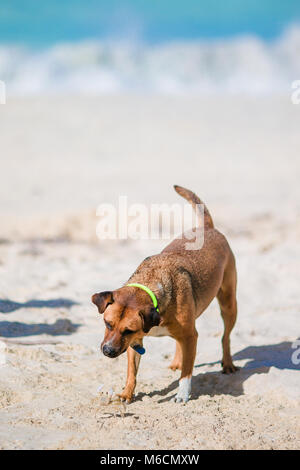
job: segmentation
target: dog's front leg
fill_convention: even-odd
[[[135,351],[130,347],[128,347],[127,352],[127,362],[128,360],[127,369],[127,378],[125,387],[121,394],[118,396],[122,399],[128,403],[130,403],[132,400],[136,384],[136,378],[139,366],[141,355]]]
[[[192,374],[196,352],[198,332],[195,330],[193,334],[180,339],[179,342],[181,346],[182,352],[182,371],[181,376],[179,382],[179,389],[177,394],[174,401],[178,403],[182,402],[186,403],[189,399],[191,388]]]

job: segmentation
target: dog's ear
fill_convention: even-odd
[[[93,295],[91,299],[94,304],[98,307],[99,313],[103,313],[107,307],[108,305],[113,303],[113,296],[111,291],[104,291],[106,292],[97,293]]]
[[[160,316],[156,309],[153,307],[148,314],[141,314],[143,322],[143,331],[146,333],[148,333],[152,327],[157,326],[159,325],[160,321]]]

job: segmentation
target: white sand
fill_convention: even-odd
[[[0,364],[0,448],[146,448],[283,449],[300,448],[299,413],[300,366],[292,363],[292,343],[299,337],[300,177],[300,106],[291,105],[288,98],[222,98],[218,99],[113,97],[107,98],[73,98],[15,99],[0,107],[1,151],[0,195],[1,222],[0,231],[0,314],[0,340],[6,341],[5,364]],[[129,202],[181,202],[172,188],[174,182],[193,189],[205,200],[217,225],[226,235],[236,256],[239,279],[239,318],[231,338],[235,363],[243,368],[235,376],[223,376],[220,371],[221,347],[222,323],[215,301],[198,321],[199,342],[194,372],[192,399],[184,406],[173,403],[179,374],[167,370],[175,347],[170,338],[150,338],[145,341],[146,353],[141,362],[137,390],[137,400],[128,406],[124,418],[109,413],[109,407],[102,407],[96,391],[101,382],[120,390],[125,383],[126,355],[113,360],[100,355],[99,346],[103,336],[103,323],[90,301],[90,295],[96,291],[118,287],[125,281],[144,257],[160,250],[166,242],[152,241],[97,242],[95,208],[101,202],[116,202],[120,194],[129,196]],[[53,341],[59,344],[17,345],[17,341]]]

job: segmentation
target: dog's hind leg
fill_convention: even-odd
[[[196,352],[198,332],[195,329],[185,336],[182,336],[179,340],[182,351],[182,367],[181,376],[179,382],[179,389],[177,394],[175,398],[175,402],[179,403],[188,401],[191,392],[191,388],[192,374]]]
[[[222,284],[217,296],[224,324],[224,333],[222,338],[223,356],[222,363],[223,373],[227,374],[236,372],[239,369],[233,365],[230,348],[230,334],[235,324],[237,315],[236,286],[236,275],[235,262],[232,253],[225,271]]]
[[[181,371],[182,367],[182,352],[180,344],[177,340],[176,342],[176,349],[174,358],[172,362],[169,367],[171,369],[175,371],[175,370],[180,369]]]

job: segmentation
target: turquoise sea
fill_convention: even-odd
[[[7,83],[8,92],[25,94],[50,92],[77,93],[153,92],[164,93],[209,93],[214,92],[245,93],[258,93],[283,92],[290,86],[291,80],[300,79],[300,0],[279,1],[275,0],[124,0],[0,0],[0,79]]]

